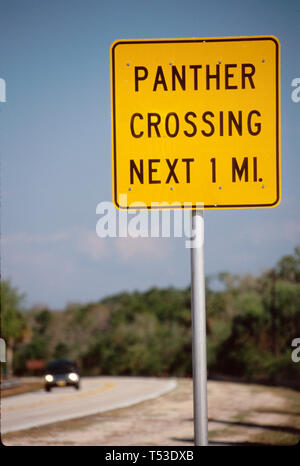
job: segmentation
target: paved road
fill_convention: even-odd
[[[95,377],[91,378],[82,378],[81,383],[81,388],[78,392],[73,387],[54,388],[49,394],[42,390],[1,399],[1,433],[16,431],[47,424],[68,419],[76,418],[131,405],[145,400],[154,398],[175,388],[176,382],[169,379],[126,377]]]

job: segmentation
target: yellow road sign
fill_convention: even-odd
[[[260,36],[252,37],[146,40],[123,40],[112,43],[111,52],[112,130],[113,158],[113,197],[116,207],[123,209],[195,208],[201,206],[206,209],[272,207],[280,203],[280,101],[279,42],[275,37]]]

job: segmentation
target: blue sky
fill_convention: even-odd
[[[136,0],[107,2],[92,0],[0,0],[0,76],[7,82],[7,102],[0,104],[1,199],[1,271],[4,278],[10,277],[14,285],[27,294],[27,305],[42,303],[60,309],[68,302],[97,300],[106,295],[123,290],[145,289],[151,286],[188,286],[190,279],[190,258],[183,239],[101,239],[96,237],[96,206],[100,201],[111,201],[111,152],[109,51],[111,43],[118,39],[275,35],[281,41],[282,165],[282,203],[274,209],[232,210],[205,213],[205,251],[206,273],[211,274],[226,270],[235,273],[258,273],[271,266],[284,254],[289,254],[300,241],[299,183],[300,163],[300,103],[293,103],[291,81],[300,75],[300,1],[187,1],[153,0],[149,2]]]

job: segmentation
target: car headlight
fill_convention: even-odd
[[[49,374],[45,376],[45,380],[48,382],[52,382],[54,379],[52,375]]]
[[[78,381],[79,378],[77,374],[75,373],[70,373],[68,376],[69,379],[74,382]]]

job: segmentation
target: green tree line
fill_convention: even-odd
[[[81,304],[70,304],[62,311],[52,311],[46,308],[35,308],[27,310],[22,309],[22,297],[10,283],[4,281],[1,286],[2,304],[2,334],[12,353],[11,367],[18,376],[28,373],[25,362],[31,359],[41,359],[46,362],[52,359],[65,358],[76,360],[83,374],[90,375],[112,374],[125,375],[192,376],[191,310],[190,289],[163,289],[153,288],[145,292],[120,293],[95,303]],[[300,337],[300,247],[296,247],[292,255],[286,255],[271,269],[256,277],[249,275],[242,276],[223,273],[207,279],[206,288],[208,377],[231,377],[249,381],[300,386],[300,365],[291,360],[292,340]]]

